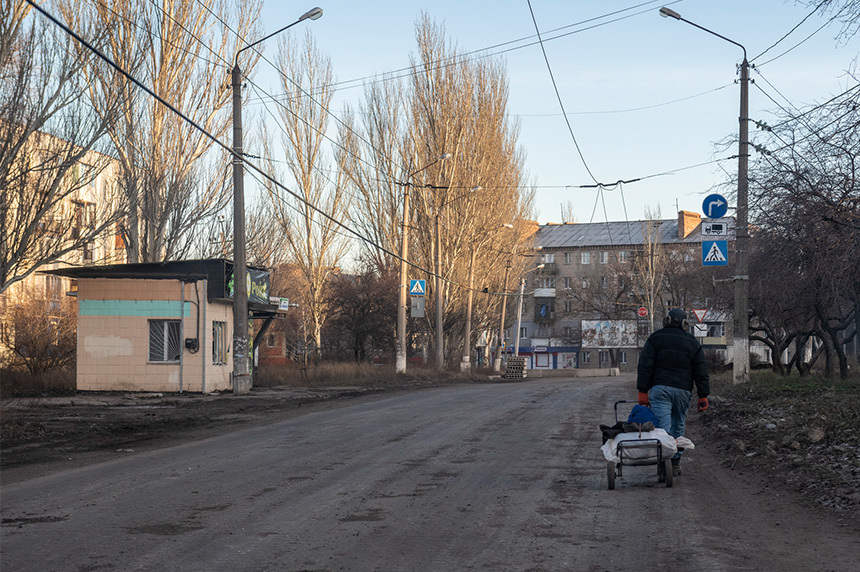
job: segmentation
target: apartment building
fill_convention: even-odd
[[[702,265],[702,232],[702,219],[696,212],[680,211],[676,219],[542,225],[537,232],[534,265],[544,265],[527,273],[520,330],[516,331],[516,316],[507,332],[509,348],[514,346],[514,337],[519,335],[520,355],[525,356],[528,369],[575,369],[616,368],[621,371],[635,371],[640,350],[651,331],[662,326],[662,318],[670,306],[683,306],[690,316],[691,331],[709,351],[731,360],[731,332],[727,330],[730,320],[723,304],[713,297],[715,271]],[[733,246],[734,219],[720,219],[725,225],[730,254]],[[732,287],[730,281],[716,288],[724,293]]]

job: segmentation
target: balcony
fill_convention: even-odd
[[[534,293],[534,298],[556,298],[556,288],[535,288]]]

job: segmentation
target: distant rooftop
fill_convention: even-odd
[[[535,236],[535,243],[543,248],[567,248],[629,246],[644,245],[649,225],[659,224],[659,241],[664,244],[696,244],[702,241],[700,224],[687,212],[686,222],[691,228],[687,229],[686,238],[679,238],[679,220],[684,219],[680,214],[678,219],[646,220],[615,222],[571,223],[542,225]],[[724,222],[728,224],[728,237],[713,237],[734,240],[734,219],[726,218],[715,222]]]

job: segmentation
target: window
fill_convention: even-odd
[[[569,277],[564,277],[563,280],[564,289],[566,290],[570,290],[572,286],[571,285],[571,278]]]
[[[555,277],[542,277],[537,280],[538,287],[543,288],[555,288]]]
[[[604,351],[599,351],[599,361],[601,365],[606,364],[608,361],[608,352]]]
[[[603,264],[607,264],[608,262],[609,256],[609,252],[607,251],[601,251],[600,254],[600,263]]]
[[[581,255],[581,264],[590,264],[590,252],[582,252]]]
[[[541,257],[541,263],[549,264],[554,263],[554,253],[548,253],[546,254],[542,254]]]
[[[149,320],[149,362],[178,362],[180,359],[181,348],[180,343],[180,324],[179,320]]]
[[[707,324],[707,336],[710,337],[719,337],[717,338],[725,337],[725,323],[716,323],[712,324]]]
[[[588,364],[590,361],[590,351],[585,351],[581,352],[581,358],[580,363],[584,364]]]
[[[268,334],[267,337],[267,346],[271,348],[275,347],[276,337],[274,334]]]
[[[525,327],[521,327],[520,330],[520,338],[527,338],[527,328]]]
[[[601,276],[601,287],[602,289],[606,289],[608,286],[608,278],[607,276],[603,276],[602,278]]]
[[[618,261],[621,263],[625,263],[629,261],[628,252],[626,251],[622,250],[618,252]]]
[[[627,352],[622,350],[621,352],[620,350],[620,364],[623,364],[621,365],[627,364]]]
[[[582,288],[588,288],[589,283],[588,282],[588,278],[584,277],[582,279]]]
[[[563,256],[565,266],[571,263],[571,253],[569,252],[565,252]]]
[[[212,361],[213,365],[222,365],[227,363],[227,326],[226,322],[213,321],[212,352]]]
[[[564,312],[569,313],[573,311],[573,303],[570,301],[565,301],[564,304]]]
[[[564,326],[563,330],[564,336],[564,337],[568,338],[572,337],[572,328],[569,326]]]
[[[94,258],[94,242],[90,241],[86,241],[83,246],[83,260],[86,262],[92,262]]]

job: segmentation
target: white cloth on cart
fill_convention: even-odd
[[[660,442],[662,449],[662,455],[664,459],[671,457],[677,452],[677,447],[675,438],[668,434],[664,429],[657,428],[651,431],[621,433],[605,442],[601,448],[607,461],[620,462],[617,452],[617,445],[622,442],[627,441],[636,441],[644,439],[656,439]],[[636,459],[642,459],[654,457],[654,449],[649,447],[640,448],[625,448],[625,458]]]

